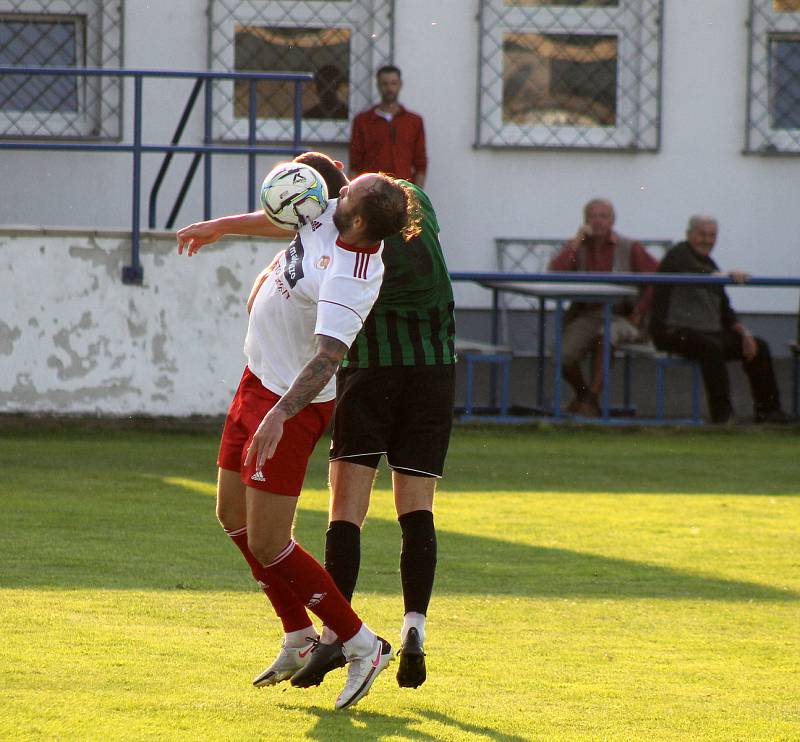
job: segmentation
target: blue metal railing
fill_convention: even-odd
[[[144,277],[140,260],[141,178],[142,155],[146,153],[163,153],[167,154],[151,191],[149,215],[151,229],[155,226],[156,201],[159,189],[174,153],[194,154],[193,163],[182,186],[169,220],[170,225],[174,221],[201,157],[204,162],[204,219],[211,217],[212,174],[211,154],[246,155],[248,159],[248,201],[250,210],[255,209],[256,173],[256,156],[265,154],[291,157],[301,151],[302,85],[314,77],[309,73],[273,73],[54,67],[0,66],[0,75],[9,74],[53,75],[77,77],[113,77],[132,78],[134,86],[133,140],[130,144],[87,140],[78,142],[50,141],[0,140],[0,150],[78,151],[83,152],[124,152],[132,155],[131,263],[122,270],[123,283],[140,285]],[[166,145],[143,143],[143,83],[146,78],[195,79],[195,84],[171,143]],[[294,82],[293,133],[291,146],[261,146],[256,143],[256,83],[265,80]],[[213,84],[214,80],[245,80],[249,84],[248,137],[247,144],[222,145],[213,143]],[[179,141],[201,89],[204,88],[203,145],[179,145]]]
[[[599,283],[632,285],[637,284],[709,284],[744,286],[800,287],[800,277],[750,276],[745,283],[738,283],[727,275],[711,275],[668,273],[580,272],[547,272],[531,273],[494,271],[478,272],[450,272],[450,276],[453,281],[490,282],[521,282],[578,283],[595,284]]]
[[[745,283],[738,283],[727,275],[706,275],[673,273],[575,272],[551,272],[521,273],[497,271],[456,271],[450,273],[451,281],[498,284],[518,282],[533,283],[566,283],[642,285],[669,284],[673,285],[688,284],[721,285],[761,287],[800,287],[800,277],[749,276]],[[492,319],[491,342],[497,345],[499,338],[499,294],[503,290],[498,286],[484,286],[492,291]]]
[[[676,285],[730,285],[738,287],[781,287],[800,288],[800,276],[750,276],[742,283],[736,281],[728,275],[663,273],[559,272],[520,273],[496,271],[455,271],[450,273],[451,280],[473,282],[491,291],[491,343],[496,346],[499,341],[499,294],[505,291],[516,291],[514,284],[557,284]],[[537,403],[542,409],[544,376],[544,298],[540,298],[539,309]],[[608,383],[610,368],[610,349],[608,343],[603,344],[603,364],[602,421],[609,421]],[[556,355],[560,358],[560,335],[563,318],[562,305],[565,296],[559,296],[558,290],[540,294],[556,302],[555,320],[556,324]],[[800,362],[795,358],[793,362],[793,410],[798,406],[798,395],[800,388]],[[610,309],[612,301],[604,300],[604,337],[610,337]],[[490,380],[491,402],[494,407],[496,384],[496,374],[493,368]],[[554,399],[560,399],[560,376],[556,373]],[[556,406],[556,418],[560,415],[560,407]],[[566,288],[564,295],[571,293]]]

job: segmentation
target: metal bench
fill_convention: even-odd
[[[474,369],[476,364],[489,364],[493,373],[500,371],[500,388],[499,411],[500,416],[508,416],[510,385],[510,371],[513,355],[511,349],[507,346],[496,345],[471,339],[457,338],[455,344],[455,348],[460,361],[465,364],[465,401],[462,417],[467,418],[474,415]],[[493,376],[491,388],[495,390],[495,380]]]
[[[699,364],[694,361],[659,351],[651,343],[623,344],[614,350],[615,355],[622,357],[624,364],[623,404],[621,410],[623,414],[632,414],[634,408],[631,401],[632,377],[632,358],[639,357],[650,359],[655,363],[657,372],[656,389],[657,421],[665,422],[665,373],[668,368],[682,366],[692,369],[691,406],[691,416],[688,421],[701,424],[700,401],[701,377]],[[548,263],[564,243],[565,239],[543,238],[497,238],[495,242],[498,268],[503,271],[536,272],[546,271]],[[500,318],[499,336],[508,342],[509,334],[508,311],[514,309],[534,309],[534,300],[521,297],[503,297],[499,306]],[[649,252],[660,259],[671,246],[672,241],[661,239],[640,240]],[[536,308],[539,316],[538,344],[540,358],[544,355],[545,314],[541,300]],[[543,397],[543,374],[540,370],[538,398],[540,404]]]
[[[686,367],[691,369],[692,376],[691,397],[691,413],[690,422],[699,424],[703,422],[700,410],[700,393],[702,381],[699,362],[658,350],[650,343],[628,343],[619,346],[617,350],[623,354],[624,365],[623,370],[624,408],[630,408],[631,388],[632,384],[631,361],[632,357],[641,357],[653,360],[656,366],[656,421],[665,422],[665,373],[668,368],[675,367]]]

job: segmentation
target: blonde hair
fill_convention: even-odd
[[[397,182],[405,193],[406,199],[406,223],[400,233],[404,240],[407,242],[417,237],[421,234],[423,217],[422,207],[419,199],[413,188],[402,182]]]

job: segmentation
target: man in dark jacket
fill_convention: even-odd
[[[698,361],[701,367],[711,419],[715,423],[727,423],[732,413],[729,378],[725,362],[740,359],[750,382],[756,422],[783,422],[787,419],[781,410],[778,390],[768,345],[763,340],[752,335],[737,316],[722,285],[714,284],[671,285],[658,283],[654,292],[650,325],[650,333],[657,348]],[[717,238],[718,224],[715,218],[703,214],[690,217],[687,229],[687,239],[671,248],[660,264],[657,272],[720,275],[720,269],[710,255]],[[748,276],[736,270],[727,274],[742,284]]]

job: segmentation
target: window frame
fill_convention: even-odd
[[[559,150],[658,151],[660,147],[661,111],[661,80],[663,0],[657,0],[650,11],[642,11],[634,0],[618,0],[618,6],[577,7],[559,6],[557,16],[552,6],[507,6],[505,0],[481,0],[479,14],[478,93],[475,140],[476,148],[512,148]],[[503,40],[506,33],[557,35],[615,36],[617,43],[617,126],[534,125],[504,124],[502,120]],[[636,54],[647,34],[657,43],[657,58],[653,64]],[[495,14],[501,21],[489,27],[487,14]],[[656,93],[647,100],[643,90],[649,85]],[[623,91],[636,91],[627,96]],[[493,45],[493,51],[485,51]]]
[[[744,153],[762,155],[800,155],[800,127],[786,128],[773,128],[772,123],[772,113],[773,85],[770,49],[771,42],[782,37],[800,37],[800,11],[775,11],[773,0],[751,0],[748,24],[750,38],[749,45],[746,126]]]
[[[256,26],[270,24],[279,28],[348,28],[350,39],[348,119],[303,119],[302,138],[304,142],[343,144],[349,141],[350,123],[356,114],[369,106],[374,98],[374,70],[393,59],[394,35],[394,0],[328,0],[311,9],[308,4],[278,0],[259,7],[247,0],[240,0],[234,5],[212,0],[209,15],[209,66],[219,65],[227,71],[234,71],[236,26]],[[216,141],[239,142],[248,140],[248,119],[234,117],[234,81],[219,81],[214,83],[213,137]],[[258,117],[256,121],[256,141],[284,142],[292,140],[293,119]],[[375,38],[362,31],[371,23],[389,27],[389,33]],[[366,66],[358,62],[365,58],[369,60]],[[226,12],[226,17],[220,19],[219,12]]]
[[[77,76],[75,80],[76,112],[48,111],[35,111],[0,108],[0,128],[2,128],[4,118],[10,125],[13,116],[13,124],[27,131],[32,131],[41,124],[39,116],[47,116],[48,123],[63,130],[69,128],[84,131],[86,127],[86,118],[83,112],[86,110],[86,77]],[[10,21],[22,23],[28,22],[32,23],[39,22],[72,24],[74,28],[76,58],[77,66],[85,66],[85,48],[86,26],[84,17],[71,15],[33,14],[8,14],[0,12],[0,23]],[[64,64],[59,66],[72,66]]]
[[[119,140],[121,136],[121,83],[118,79],[77,75],[76,79],[77,111],[73,113],[38,111],[22,111],[0,110],[0,139],[35,139],[68,140],[76,139]],[[17,0],[13,3],[0,0],[0,17],[5,20],[39,22],[76,22],[76,56],[78,67],[121,68],[122,0]]]

